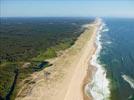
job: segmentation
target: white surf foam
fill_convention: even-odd
[[[106,28],[102,30],[102,32],[106,32],[110,30],[107,28]]]
[[[104,32],[102,31],[105,26],[105,24],[101,21],[102,24],[101,25],[99,29],[98,30],[96,40],[97,49],[94,55],[93,55],[91,60],[90,63],[97,68],[97,70],[93,78],[92,82],[87,85],[86,87],[86,89],[87,87],[90,92],[94,100],[109,100],[110,92],[109,86],[109,82],[107,78],[106,77],[106,70],[100,65],[98,60],[97,59],[99,56],[100,52],[102,48],[100,40],[101,35],[101,32]]]
[[[129,76],[124,74],[123,76],[122,74],[122,78],[128,83],[130,84],[128,85],[132,86],[130,87],[134,89],[134,79]]]
[[[113,42],[109,41],[106,41],[107,44],[111,44]]]

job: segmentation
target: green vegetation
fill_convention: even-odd
[[[64,50],[74,44],[75,41],[84,29],[85,28],[81,28],[81,25],[85,24],[90,21],[92,21],[87,18],[1,18],[0,31],[0,83],[0,99],[5,98],[11,89],[11,87],[13,84],[15,76],[15,71],[18,70],[18,75],[14,90],[11,96],[12,100],[14,99],[20,87],[19,88],[19,83],[24,79],[30,75],[32,73],[36,71],[40,71],[40,70],[45,67],[41,67],[43,66],[47,67],[51,65],[49,64],[43,64],[45,59],[56,57],[59,50]],[[25,62],[30,62],[30,65],[27,67],[22,67]]]
[[[43,63],[41,62],[31,62],[31,65],[30,66],[26,68],[20,67],[21,65],[22,67],[22,63],[17,62],[11,63],[12,62],[5,64],[4,64],[0,66],[0,94],[3,99],[6,97],[7,93],[9,93],[10,90],[12,85],[13,85],[13,83],[15,76],[15,70],[18,69],[19,74],[17,80],[17,84],[14,84],[17,86],[14,88],[14,92],[11,96],[12,99],[14,99],[17,92],[18,92],[19,88],[19,82],[20,82],[31,74],[36,71],[40,71],[41,70],[45,67],[49,67],[51,64],[47,63],[43,65],[44,67],[40,68],[39,65]]]
[[[33,61],[44,61],[42,60],[52,58],[57,56],[56,52],[54,48],[47,48],[47,50],[43,53],[41,53],[41,54],[34,58],[33,57]]]
[[[14,77],[14,71],[16,68],[16,64],[8,64],[4,66],[1,66],[0,69],[0,74],[1,72],[0,77],[0,87],[1,93],[0,91],[1,94],[0,95],[5,96],[6,96],[7,92],[10,90],[10,86],[12,85]]]

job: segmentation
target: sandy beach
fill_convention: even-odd
[[[85,94],[85,88],[86,83],[91,81],[91,77],[94,69],[90,64],[90,60],[96,49],[95,42],[96,38],[96,34],[98,29],[100,25],[101,24],[99,20],[96,20],[94,23],[88,24],[86,29],[85,30],[77,40],[73,46],[63,52],[63,54],[56,58],[48,60],[48,61],[53,65],[39,72],[37,72],[31,75],[32,76],[27,79],[31,81],[31,83],[24,84],[17,97],[16,100],[89,100],[93,99],[89,95],[88,98]]]

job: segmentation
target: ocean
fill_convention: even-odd
[[[134,19],[116,18],[105,18],[103,19],[102,20],[102,24],[103,23],[99,30],[97,34],[96,42],[97,48],[96,52],[93,56],[91,62],[91,64],[97,67],[97,69],[92,81],[89,85],[88,83],[89,89],[89,91],[95,100],[134,100]]]

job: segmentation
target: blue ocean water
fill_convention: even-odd
[[[100,54],[98,58],[102,66],[106,69],[107,77],[109,79],[110,83],[110,88],[111,94],[110,99],[113,100],[134,100],[134,19],[128,19],[110,18],[105,18],[103,19],[106,25],[105,24],[105,28],[108,30],[101,33],[101,37],[100,39],[102,47]]]

